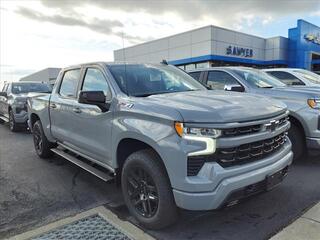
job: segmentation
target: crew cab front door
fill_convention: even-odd
[[[111,153],[111,137],[113,113],[108,109],[101,109],[95,105],[85,104],[77,102],[75,105],[75,111],[72,118],[74,133],[73,131],[74,136],[73,143],[78,148],[87,155],[103,163],[110,165]],[[103,91],[106,97],[107,101],[111,101],[111,90],[106,77],[103,72],[103,70],[97,66],[92,66],[85,68],[83,82],[80,91]]]

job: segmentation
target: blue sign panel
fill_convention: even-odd
[[[296,28],[289,29],[289,43],[288,66],[291,67],[303,68],[311,70],[312,58],[312,54],[320,54],[320,27],[317,26],[303,20],[299,20]]]

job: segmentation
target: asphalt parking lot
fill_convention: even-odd
[[[26,132],[22,133],[11,133],[6,126],[0,124],[0,239],[5,238],[68,216],[99,206],[103,205],[115,212],[121,218],[136,223],[129,215],[123,204],[120,190],[112,184],[107,184],[63,159],[56,157],[48,161],[39,159],[34,152],[31,134]],[[182,211],[179,222],[172,227],[159,231],[148,231],[154,238],[162,239],[267,239],[286,226],[315,204],[320,201],[320,156],[302,159],[291,167],[289,175],[282,185],[272,191],[254,197],[235,206],[217,211],[203,212],[194,212]]]

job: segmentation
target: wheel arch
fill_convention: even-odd
[[[126,137],[126,138],[121,139],[118,144],[116,150],[116,160],[117,164],[116,173],[116,180],[118,184],[120,183],[122,170],[124,164],[129,155],[133,153],[141,150],[148,149],[152,150],[158,157],[160,163],[164,170],[166,175],[168,176],[167,170],[163,160],[162,159],[161,155],[157,149],[152,143],[144,141],[140,139],[130,137]],[[169,177],[168,177],[169,181],[170,181]]]
[[[289,121],[290,119],[291,124],[293,124],[298,127],[301,132],[302,136],[303,134],[303,136],[305,140],[306,136],[305,128],[301,120],[296,116],[290,114],[289,117]]]
[[[30,115],[30,122],[31,128],[37,120],[40,120],[39,116],[37,114],[33,113]]]

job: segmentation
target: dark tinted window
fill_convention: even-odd
[[[7,91],[8,85],[9,84],[5,84],[3,87],[2,91],[5,92]]]
[[[304,83],[296,77],[293,75],[287,72],[277,71],[269,71],[271,72],[267,72],[272,76],[275,77],[287,85],[304,85]]]
[[[82,89],[84,91],[103,91],[107,97],[108,94],[109,95],[110,90],[106,79],[105,78],[102,72],[98,69],[92,68],[88,68],[86,72],[86,73]]]
[[[225,86],[228,85],[240,85],[236,79],[229,74],[225,72],[221,71],[211,71],[208,73],[208,77],[207,86],[211,88],[211,89],[220,90],[224,90]]]
[[[77,94],[76,93],[78,83],[80,76],[80,69],[76,69],[74,70],[70,70],[64,73],[64,77],[63,77],[59,92],[61,96],[68,97],[76,97]]]
[[[207,90],[204,86],[183,71],[175,67],[169,65],[143,64],[129,64],[125,65],[121,64],[108,66],[114,78],[122,91],[127,94],[133,96],[147,96],[155,94],[159,94],[177,92],[191,91],[200,90]]]
[[[13,94],[20,94],[24,93],[35,92],[50,93],[52,89],[51,88],[48,84],[42,83],[12,83],[12,87],[11,90]]]
[[[193,77],[195,79],[199,81],[201,73],[202,72],[192,72],[188,74]]]

